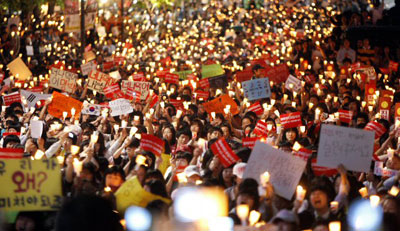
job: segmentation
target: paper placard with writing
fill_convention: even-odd
[[[140,97],[141,100],[145,100],[149,94],[150,90],[150,86],[151,84],[150,82],[132,81],[127,80],[123,80],[121,84],[121,89],[124,94],[127,94],[127,90],[128,88],[132,88],[135,91],[140,92]]]
[[[271,91],[268,78],[261,78],[259,79],[250,80],[243,82],[242,81],[242,86],[244,93],[244,97],[248,99],[249,100],[254,100],[258,99],[267,98],[271,96]]]
[[[50,75],[49,86],[66,92],[73,93],[75,92],[76,84],[78,76],[77,74],[70,72],[58,69],[53,67],[51,70]]]
[[[117,80],[104,73],[94,70],[92,70],[89,75],[88,78],[88,89],[96,91],[99,93],[104,94],[104,88],[109,86],[117,82]]]
[[[125,115],[130,113],[133,112],[133,108],[131,105],[129,100],[125,99],[115,99],[117,100],[110,101],[109,104],[111,111],[111,115],[114,116]]]
[[[260,141],[256,141],[256,145],[255,145],[248,161],[247,166],[252,166],[246,168],[243,178],[254,178],[260,185],[260,175],[267,171],[270,175],[270,181],[272,184],[276,193],[288,200],[291,200],[307,162],[281,150],[276,149],[269,145]]]
[[[325,167],[335,168],[342,163],[348,171],[368,172],[369,170],[372,159],[374,140],[374,133],[370,131],[362,130],[354,128],[343,127],[323,124],[321,127],[318,150],[317,165]]]

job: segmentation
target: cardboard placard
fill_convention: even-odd
[[[131,105],[129,100],[125,99],[117,99],[109,102],[109,106],[111,110],[111,116],[114,116],[125,115],[133,112],[133,108]]]
[[[88,78],[88,89],[90,89],[98,92],[99,93],[104,94],[104,88],[113,84],[117,82],[117,80],[113,78],[108,75],[98,71],[94,70],[92,70],[89,75]]]
[[[151,152],[157,156],[160,156],[161,154],[164,150],[164,144],[165,144],[164,140],[161,139],[156,136],[143,133],[142,135],[141,133],[140,148],[141,148],[146,151],[150,151]]]
[[[243,178],[254,178],[260,185],[260,175],[267,171],[270,175],[270,181],[272,184],[276,193],[288,200],[291,200],[301,177],[306,165],[306,161],[282,151],[274,148],[267,144],[256,140],[256,144],[253,149],[247,164],[247,166],[252,166],[246,168]]]
[[[224,138],[221,138],[215,142],[211,145],[211,149],[214,155],[216,155],[220,160],[222,165],[226,168],[237,162],[240,158],[235,154]]]
[[[58,69],[53,67],[50,73],[49,86],[66,92],[73,93],[75,92],[76,84],[78,76],[77,74],[70,72]]]
[[[122,93],[123,91],[126,95],[127,93],[127,88],[131,88],[136,91],[140,92],[141,98],[139,99],[144,100],[148,97],[150,91],[150,87],[151,83],[149,82],[142,82],[136,81],[122,80],[121,87]]]
[[[373,132],[354,128],[343,127],[323,124],[321,127],[317,161],[318,166],[334,168],[337,168],[338,165],[343,164],[348,171],[368,172],[369,170],[372,159],[374,140],[374,136]]]
[[[20,57],[18,57],[8,64],[7,66],[12,74],[14,76],[19,80],[27,80],[32,74],[28,67],[26,65],[22,60]]]
[[[285,88],[291,91],[300,92],[302,85],[301,80],[297,78],[290,74],[285,83]]]
[[[148,203],[154,200],[161,200],[169,204],[172,202],[169,199],[161,197],[162,196],[155,195],[145,190],[141,185],[136,175],[122,184],[115,194],[117,210],[123,214],[128,207],[133,206],[146,207]]]
[[[2,174],[0,174],[0,181],[7,186],[0,189],[0,203],[2,208],[6,211],[33,211],[56,210],[60,208],[62,200],[61,183],[61,175],[60,166],[56,160],[57,159],[35,160],[28,158],[23,159],[4,159],[0,160],[0,166],[2,166]]]
[[[97,69],[97,64],[94,62],[96,61],[92,61],[81,65],[81,71],[83,76],[86,76],[90,74],[90,72]]]
[[[78,119],[82,108],[83,103],[71,97],[66,96],[60,93],[55,91],[52,96],[53,96],[52,102],[49,104],[48,109],[48,113],[53,116],[59,118],[63,119],[63,112],[67,112],[68,113],[67,117],[71,117],[71,109],[74,108],[75,110],[75,118]]]
[[[244,94],[244,97],[248,99],[249,100],[255,100],[265,98],[267,98],[271,96],[271,91],[270,87],[269,80],[268,78],[260,78],[262,79],[247,80],[249,81],[242,82],[242,86]]]
[[[94,52],[92,51],[87,51],[89,52],[85,52],[83,56],[84,56],[84,58],[87,63],[91,61],[96,59],[96,56]]]
[[[212,112],[224,114],[224,109],[226,106],[227,105],[231,105],[230,112],[234,115],[238,114],[239,113],[239,109],[238,106],[234,100],[228,95],[222,95],[210,101],[203,103],[204,109],[208,112],[206,113],[210,113]]]
[[[300,112],[296,112],[292,113],[284,114],[280,115],[280,120],[281,124],[284,129],[292,128],[302,126],[302,123],[301,116]]]
[[[201,71],[201,75],[203,79],[212,77],[219,76],[223,75],[225,73],[220,64],[212,64],[208,65],[202,65]]]

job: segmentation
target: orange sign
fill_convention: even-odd
[[[230,111],[233,115],[235,115],[239,113],[239,109],[238,106],[234,100],[228,95],[222,95],[208,102],[204,103],[203,104],[204,108],[207,112],[208,113],[214,112],[216,113],[220,113],[224,114],[224,108],[227,106],[225,105],[229,105],[231,106]]]
[[[59,118],[63,118],[63,112],[67,112],[68,116],[66,117],[71,117],[71,109],[74,108],[75,110],[75,118],[78,119],[82,108],[83,103],[71,97],[66,96],[60,93],[55,91],[52,96],[52,101],[48,108],[48,112],[53,116]]]

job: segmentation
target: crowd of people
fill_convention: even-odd
[[[98,14],[95,28],[87,30],[84,52],[94,52],[98,72],[107,73],[118,71],[121,80],[133,80],[133,76],[143,75],[141,81],[150,82],[149,96],[145,99],[131,99],[133,113],[113,117],[106,107],[112,99],[88,88],[88,76],[81,73],[81,65],[88,62],[81,52],[82,42],[77,34],[65,32],[62,14],[5,15],[1,29],[0,56],[3,78],[1,91],[4,95],[23,90],[39,89],[45,95],[59,90],[48,86],[49,71],[54,67],[78,74],[76,90],[68,96],[87,104],[102,106],[101,115],[80,114],[79,118],[73,116],[55,117],[48,112],[53,98],[37,103],[33,109],[28,107],[25,98],[1,109],[2,133],[2,148],[24,148],[24,158],[36,159],[39,150],[45,153],[40,158],[56,158],[61,163],[63,203],[59,211],[51,212],[20,211],[14,222],[4,225],[5,230],[123,230],[123,210],[116,214],[118,197],[114,195],[128,180],[137,179],[145,190],[170,201],[160,199],[149,202],[145,207],[154,216],[152,230],[164,230],[162,226],[174,219],[173,206],[176,192],[185,187],[218,187],[224,190],[229,202],[229,215],[236,225],[243,225],[236,207],[245,204],[248,208],[260,212],[257,230],[329,230],[330,222],[341,221],[341,230],[348,230],[347,211],[352,202],[369,195],[379,195],[383,214],[381,230],[398,230],[400,218],[400,200],[392,191],[400,182],[400,156],[395,107],[400,102],[398,65],[400,52],[398,40],[375,41],[367,37],[357,41],[347,36],[347,29],[366,26],[396,26],[400,21],[400,1],[391,9],[384,9],[384,1],[316,1],[272,0],[259,3],[252,0],[245,9],[240,1],[187,1],[183,7],[142,9],[137,7],[127,12],[122,21],[113,15]],[[316,173],[312,159],[316,159],[321,123],[361,129],[374,120],[386,130],[376,138],[370,172],[347,171],[341,164],[333,174],[325,175]],[[294,156],[301,147],[312,151],[299,184],[308,191],[304,198],[295,196],[290,201],[275,193],[273,184],[259,184],[257,179],[242,177],[253,149],[243,145],[243,139],[255,137]],[[250,101],[243,95],[242,80],[270,78],[271,97]],[[240,160],[227,168],[210,148],[220,138],[224,138]],[[204,103],[227,94],[236,104],[238,111],[210,112]],[[6,65],[20,56],[33,74],[31,78],[21,84]],[[143,134],[153,135],[164,140],[162,155],[144,149],[141,140]],[[285,129],[281,126],[280,115],[300,111],[302,126]],[[203,85],[202,66],[219,63],[225,73],[221,76],[208,78],[208,84]],[[192,72],[177,83],[165,83],[165,73]],[[30,122],[34,120],[43,121],[43,132],[40,138],[32,138]],[[378,101],[386,93],[391,100],[388,115],[382,115]],[[302,82],[301,88],[295,90],[284,86],[289,74]],[[277,67],[287,71],[284,81],[276,81],[269,71]],[[381,162],[384,169],[392,170],[392,175],[377,175],[375,162]],[[345,122],[339,118],[338,111],[351,112],[351,118]],[[261,134],[255,127],[260,120],[268,125]],[[75,165],[76,160],[83,164],[79,172]],[[361,188],[367,188],[368,195],[358,193]],[[365,89],[375,83],[372,94]],[[98,27],[104,27],[106,33],[99,33]],[[260,105],[260,111],[254,111],[253,105]]]

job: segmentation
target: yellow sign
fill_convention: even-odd
[[[135,176],[124,183],[118,190],[115,194],[116,200],[117,209],[120,213],[124,213],[127,208],[133,205],[141,207],[146,207],[149,202],[160,199],[169,204],[171,201],[168,199],[151,193],[145,190],[141,185],[139,181],[136,176]]]
[[[158,168],[161,172],[162,174],[166,174],[165,173],[167,169],[170,165],[170,163],[171,155],[167,154],[161,154],[162,162],[159,166]]]
[[[28,67],[26,65],[22,60],[20,57],[18,57],[8,64],[7,66],[12,74],[12,75],[16,77],[16,79],[23,80],[25,80],[29,78],[32,74]]]
[[[0,182],[2,182],[3,187],[0,188],[0,209],[3,209],[7,211],[34,211],[55,210],[60,208],[62,200],[61,181],[61,173],[59,164],[55,159],[37,160],[32,160],[28,157],[23,159],[0,159]]]

